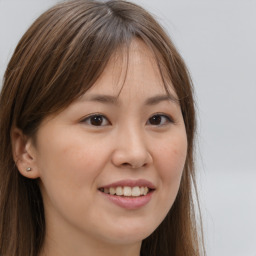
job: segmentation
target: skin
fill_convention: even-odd
[[[29,138],[23,143],[21,131],[15,130],[13,134],[14,155],[22,155],[18,166],[21,173],[30,178],[39,178],[45,208],[46,226],[46,236],[44,245],[40,256],[66,256],[113,255],[138,256],[140,252],[141,241],[152,233],[162,221],[171,207],[177,194],[186,157],[187,145],[186,132],[179,104],[169,99],[164,99],[146,102],[157,95],[167,96],[152,53],[140,40],[134,40],[130,48],[128,66],[115,54],[98,80],[84,95],[61,112],[44,120],[37,133],[35,144]],[[153,183],[156,188],[149,203],[138,209],[132,210],[123,208],[106,199],[97,188],[124,179],[145,179]],[[100,126],[93,125],[90,118],[92,114],[102,115]],[[114,101],[106,100],[102,95],[114,97]],[[170,82],[172,97],[177,97],[174,91]],[[32,168],[31,172],[24,171],[28,165]],[[100,95],[101,99],[95,99],[95,95]],[[156,122],[152,117],[156,117]]]

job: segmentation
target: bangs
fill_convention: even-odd
[[[102,73],[112,56],[119,52],[127,68],[129,60],[129,51],[132,40],[137,38],[143,41],[153,53],[167,94],[173,97],[170,89],[173,87],[178,97],[176,100],[179,102],[186,98],[190,85],[186,75],[185,65],[166,34],[152,16],[143,9],[133,4],[120,1],[101,2],[93,1],[80,1],[76,0],[57,5],[39,17],[24,36],[17,48],[23,50],[20,61],[26,64],[20,67],[11,67],[10,70],[14,70],[13,78],[17,73],[21,74],[17,96],[21,98],[15,106],[17,125],[26,135],[31,135],[43,118],[62,110],[92,87]],[[33,39],[29,36],[33,34]],[[184,104],[180,104],[182,109]]]

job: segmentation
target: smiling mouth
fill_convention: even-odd
[[[127,197],[134,197],[145,196],[150,192],[154,190],[147,187],[141,187],[137,186],[133,187],[125,186],[122,187],[120,186],[117,187],[103,188],[99,188],[99,191],[104,192],[102,193],[113,195]]]

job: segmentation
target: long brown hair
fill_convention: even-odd
[[[201,232],[198,231],[192,196],[193,188],[196,192],[193,155],[195,126],[195,114],[192,85],[190,77],[184,62],[166,33],[151,15],[142,8],[134,4],[124,1],[111,1],[103,2],[83,0],[74,0],[58,4],[40,16],[28,30],[20,41],[8,65],[4,78],[4,82],[0,98],[0,238],[0,252],[2,256],[37,256],[44,242],[45,230],[44,208],[37,180],[27,179],[20,174],[13,160],[10,133],[12,127],[18,127],[26,136],[33,136],[44,118],[63,109],[89,89],[101,74],[113,53],[124,46],[128,47],[133,38],[140,38],[154,52],[167,92],[168,88],[166,80],[171,80],[178,96],[185,124],[188,142],[187,157],[180,186],[177,197],[172,207],[164,220],[152,234],[142,242],[141,252],[142,256],[196,256],[204,254],[204,245],[200,242]]]

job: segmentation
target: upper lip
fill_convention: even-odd
[[[102,188],[118,187],[122,187],[126,186],[131,187],[137,187],[135,186],[142,187],[148,187],[150,189],[155,189],[155,185],[151,182],[147,180],[143,179],[134,180],[130,179],[125,179],[127,180],[122,180],[118,181],[108,184],[99,187]]]

